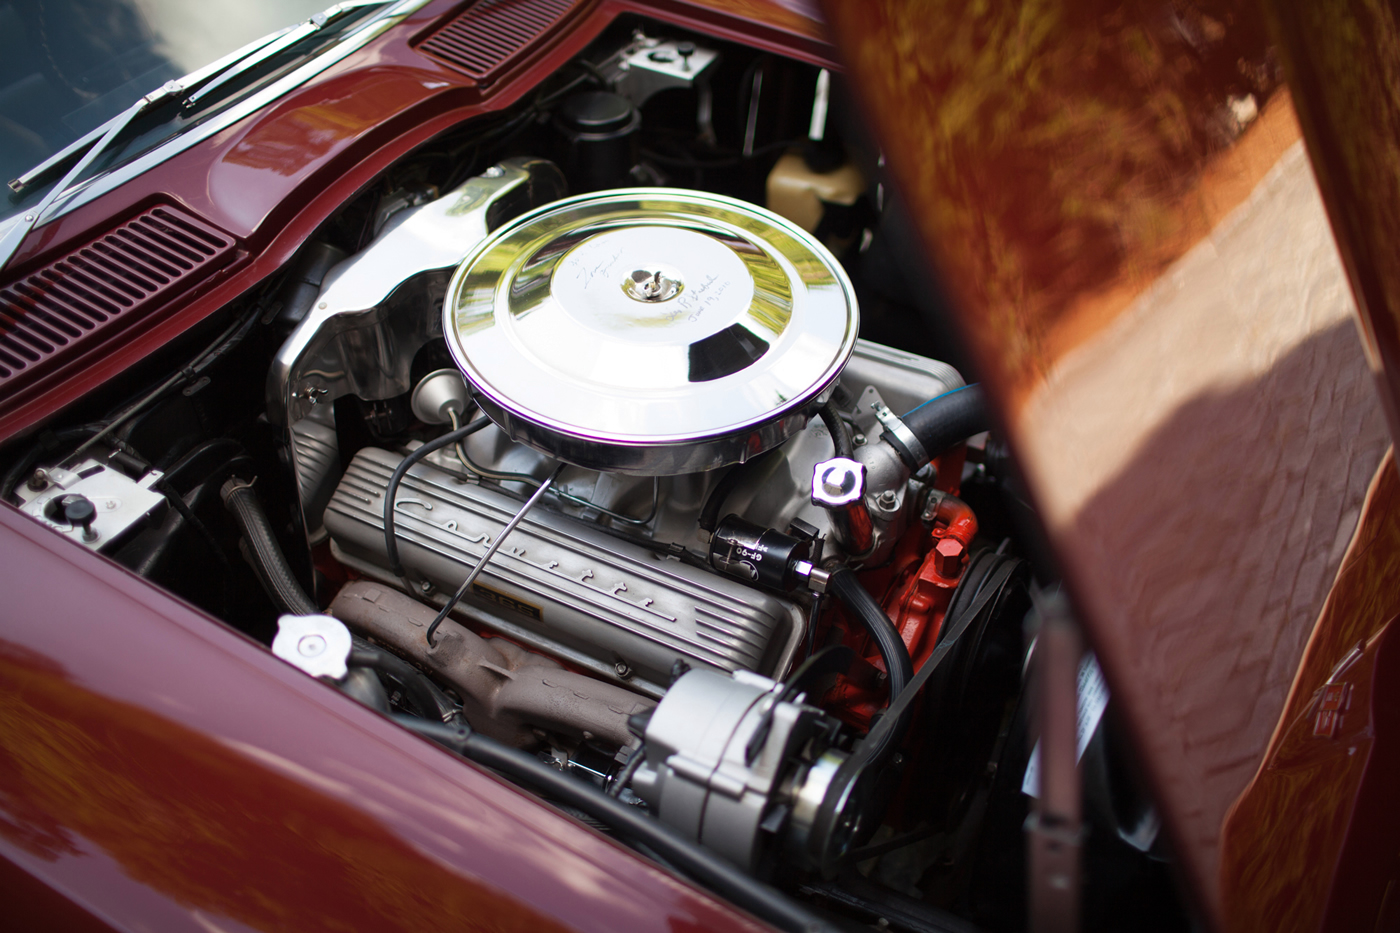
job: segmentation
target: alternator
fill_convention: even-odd
[[[808,867],[821,868],[833,846],[832,834],[847,836],[859,822],[859,813],[844,813],[856,801],[827,801],[836,774],[848,755],[835,747],[841,724],[786,690],[782,684],[743,670],[730,676],[699,670],[688,672],[671,687],[645,728],[644,763],[633,776],[632,790],[652,807],[661,820],[748,871],[764,874],[765,855],[780,853]]]

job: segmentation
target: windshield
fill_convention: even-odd
[[[0,0],[0,181],[13,179],[92,131],[165,82],[179,78],[267,34],[305,20],[328,6],[328,0]],[[28,191],[0,202],[0,219],[14,213],[39,192]]]

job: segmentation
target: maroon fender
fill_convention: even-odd
[[[638,930],[763,929],[759,924],[505,784],[423,741],[277,659],[260,646],[8,508],[0,509],[0,564],[5,567],[5,606],[0,619],[0,880],[11,923],[18,904],[35,929],[54,929],[55,918],[77,929],[403,929]]]

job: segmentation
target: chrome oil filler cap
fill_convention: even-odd
[[[649,475],[669,475],[711,469],[757,456],[799,431],[826,396],[852,352],[859,325],[853,289],[839,264],[817,240],[784,218],[736,199],[675,189],[636,188],[606,191],[559,201],[523,215],[496,231],[458,267],[444,306],[444,329],[449,349],[487,414],[514,439],[555,457],[589,469]]]

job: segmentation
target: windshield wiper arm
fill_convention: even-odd
[[[20,176],[7,183],[14,193],[20,193],[39,184],[70,166],[104,136],[115,123],[125,120],[127,112],[123,111]],[[297,27],[287,27],[269,34],[176,81],[183,91],[199,87],[291,31]]]
[[[9,184],[12,190],[19,193],[77,160],[62,178],[34,208],[28,210],[0,236],[0,272],[4,269],[28,233],[41,221],[46,211],[69,190],[88,168],[135,119],[154,107],[176,97],[187,94],[182,106],[191,108],[206,94],[349,13],[366,7],[386,5],[394,0],[345,0],[314,16],[305,23],[273,33],[177,81],[170,81],[157,90],[143,97],[115,117]]]
[[[225,70],[186,97],[181,106],[187,111],[198,106],[201,100],[222,86],[317,32],[332,22],[353,11],[369,6],[382,5],[390,0],[347,0],[313,16],[305,22],[293,27]]]
[[[203,97],[232,79],[255,67],[348,13],[366,6],[383,5],[391,0],[349,0],[326,9],[304,23],[275,31],[175,81],[187,96],[183,104],[185,109],[193,109]],[[70,166],[102,138],[114,124],[127,118],[124,111],[7,184],[14,193],[21,193],[47,180]]]
[[[0,239],[0,270],[4,269],[24,238],[48,208],[69,189],[72,184],[133,120],[153,107],[182,93],[184,89],[180,82],[172,81],[141,98],[112,120],[107,123],[105,132],[90,146],[82,157],[49,192],[38,205],[25,211],[18,222],[11,226]]]

